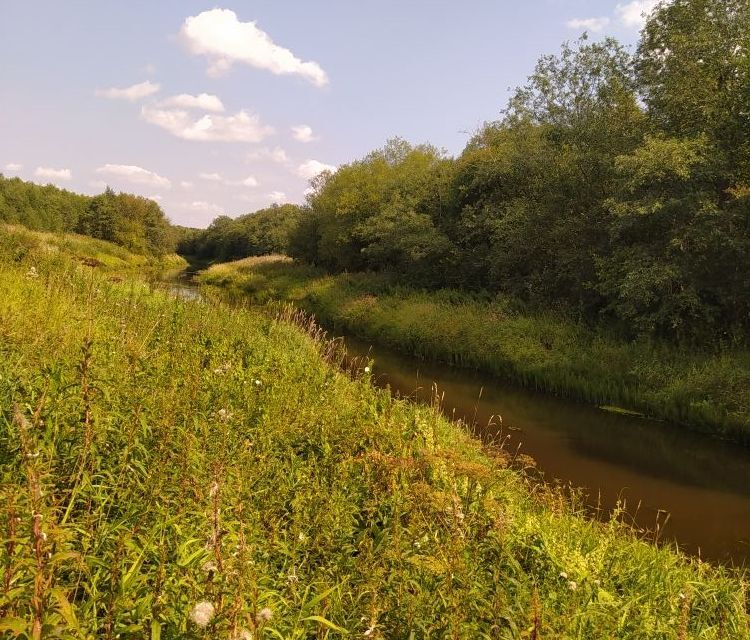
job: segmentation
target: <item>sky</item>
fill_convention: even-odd
[[[627,45],[635,45],[644,17],[656,0],[431,0],[379,0],[375,2],[344,0],[218,0],[218,4],[193,0],[0,0],[0,173],[89,194],[100,193],[107,186],[156,199],[173,223],[204,228],[218,215],[238,216],[278,202],[303,202],[310,177],[360,158],[397,135],[413,143],[428,142],[455,156],[483,123],[498,118],[513,88],[524,83],[540,55],[557,52],[561,44],[587,31],[593,39],[612,35]]]

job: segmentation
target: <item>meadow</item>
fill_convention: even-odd
[[[651,339],[626,341],[602,328],[595,328],[553,310],[535,311],[507,296],[483,296],[455,290],[424,291],[395,284],[393,275],[369,273],[332,275],[277,255],[216,265],[200,275],[199,282],[235,297],[262,304],[278,301],[291,302],[312,314],[325,326],[375,342],[413,356],[478,369],[531,388],[618,411],[640,413],[715,435],[745,442],[750,441],[750,353],[733,349],[704,351]]]
[[[374,387],[363,363],[342,369],[343,353],[308,318],[289,309],[274,318],[265,311],[178,300],[128,273],[90,266],[64,249],[49,250],[47,236],[0,232],[0,496],[3,543],[0,559],[0,631],[8,638],[332,638],[350,635],[372,638],[749,638],[745,576],[644,542],[616,517],[606,523],[585,518],[575,501],[525,475],[524,461],[495,446],[479,444],[434,408],[410,404]]]

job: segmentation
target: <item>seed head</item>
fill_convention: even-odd
[[[190,612],[190,616],[194,623],[201,628],[205,628],[213,617],[215,612],[214,604],[206,601],[203,601],[196,604]]]
[[[272,610],[268,606],[259,611],[256,617],[256,621],[260,624],[265,623],[271,620],[273,616]]]

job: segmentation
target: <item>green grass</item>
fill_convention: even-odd
[[[433,409],[398,400],[373,386],[363,369],[341,371],[341,355],[307,320],[290,312],[276,320],[264,312],[176,300],[136,279],[117,280],[76,260],[30,251],[20,258],[0,258],[0,478],[0,633],[9,638],[524,638],[739,639],[749,637],[745,577],[640,541],[623,524],[590,521],[556,491],[532,483],[507,453],[476,442]],[[190,613],[198,603],[215,613],[203,629]]]
[[[646,414],[725,437],[750,443],[750,352],[700,353],[653,341],[626,342],[555,313],[530,313],[513,301],[501,298],[482,299],[457,291],[422,292],[393,285],[387,277],[370,274],[330,275],[276,256],[261,260],[249,259],[212,267],[199,278],[201,282],[260,303],[276,300],[290,301],[313,314],[325,325],[422,358],[427,358],[482,370],[530,387],[581,401]]]

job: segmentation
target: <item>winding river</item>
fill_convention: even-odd
[[[744,565],[750,562],[750,449],[697,434],[671,424],[612,413],[545,394],[522,389],[488,375],[408,357],[348,336],[345,341],[349,356],[370,358],[373,362],[373,382],[395,394],[418,401],[431,402],[434,384],[442,398],[442,410],[449,416],[463,419],[481,439],[506,440],[505,447],[532,456],[546,479],[584,489],[590,505],[608,511],[623,501],[630,518],[662,543],[675,542],[686,551],[706,559],[729,564]],[[174,294],[190,299],[200,298],[200,292],[188,280],[168,285]]]

